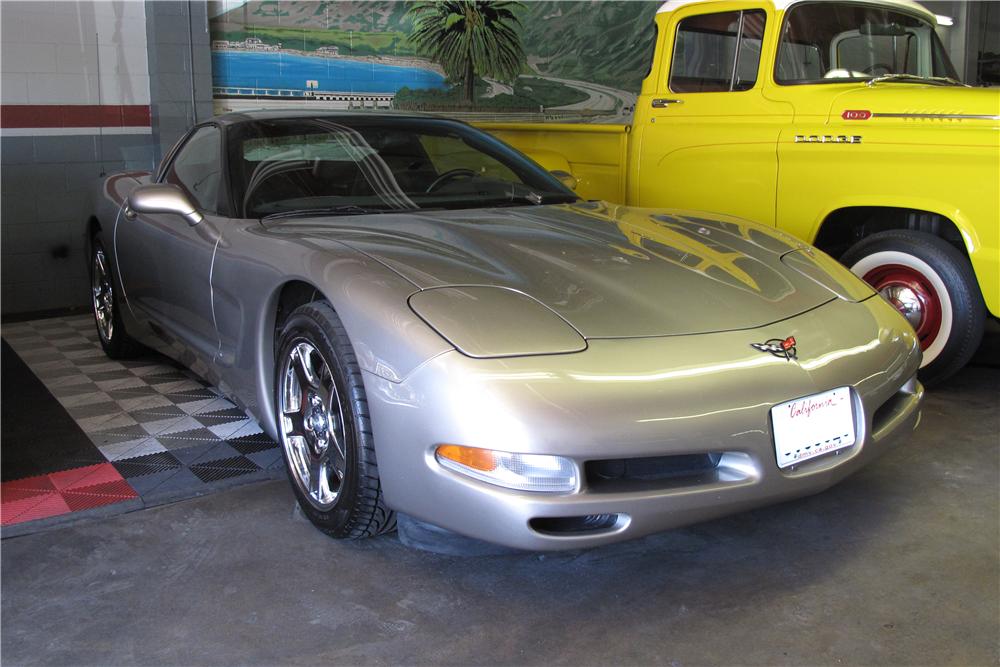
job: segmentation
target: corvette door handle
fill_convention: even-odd
[[[683,104],[683,100],[679,99],[672,99],[658,98],[652,100],[651,106],[654,108],[665,108],[672,104]]]

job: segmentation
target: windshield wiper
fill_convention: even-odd
[[[286,218],[349,215],[378,214],[389,212],[385,209],[367,208],[357,205],[350,204],[333,207],[306,209],[299,209],[274,213],[261,217],[262,221]],[[392,212],[398,212],[394,208]]]
[[[528,191],[530,192],[508,192],[504,199],[496,199],[489,201],[484,201],[483,204],[487,206],[497,207],[508,206],[517,206],[527,204],[538,206],[552,204],[569,203],[578,199],[577,197],[558,193],[554,193],[546,195]]]
[[[869,79],[866,85],[872,87],[877,83],[898,81],[902,82],[915,81],[924,82],[936,85],[948,85],[968,87],[967,85],[951,77],[924,76],[902,73],[883,74],[882,75]]]

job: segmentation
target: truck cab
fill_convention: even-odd
[[[967,87],[960,82],[935,31],[936,17],[917,3],[904,0],[669,0],[658,10],[655,54],[636,104],[633,124],[618,131],[581,126],[490,127],[497,135],[529,153],[571,172],[580,182],[578,193],[634,206],[702,210],[733,215],[780,228],[837,257],[902,312],[917,332],[924,355],[922,378],[930,383],[944,379],[967,363],[980,342],[987,312],[1000,317],[1000,91]]]

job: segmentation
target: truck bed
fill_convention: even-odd
[[[586,199],[598,199],[624,204],[626,196],[626,174],[629,126],[618,124],[557,124],[483,122],[474,124],[528,155],[548,170],[566,170],[578,179],[577,194]]]

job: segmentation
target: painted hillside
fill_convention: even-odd
[[[653,17],[660,2],[591,0],[558,2],[526,2],[521,19],[523,28],[522,42],[532,69],[549,76],[586,81],[635,92],[647,70],[652,53]],[[305,50],[313,50],[320,45],[335,45],[357,55],[414,55],[414,49],[405,38],[413,28],[406,15],[407,3],[380,0],[323,2],[288,0],[252,0],[245,3],[230,0],[211,2],[213,38],[235,38],[248,33],[247,28],[254,25],[254,34],[266,41],[277,41]]]

